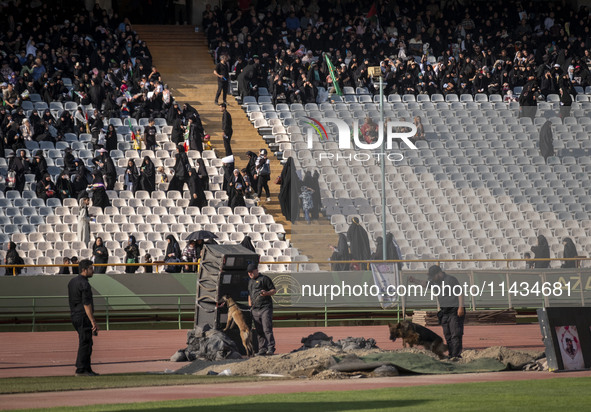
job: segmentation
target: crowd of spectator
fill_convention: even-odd
[[[264,87],[270,91],[275,102],[308,103],[326,99],[321,90],[334,90],[325,54],[336,69],[336,77],[341,90],[345,87],[365,87],[375,94],[376,86],[368,73],[368,67],[380,66],[385,79],[387,94],[500,94],[511,100],[515,87],[531,88],[537,99],[563,91],[576,96],[578,87],[584,88],[591,85],[591,45],[589,8],[581,6],[577,11],[560,2],[544,2],[544,7],[533,1],[466,2],[425,0],[379,1],[335,1],[312,0],[292,2],[282,1],[258,2],[256,6],[232,9],[208,8],[204,13],[203,25],[216,60],[226,54],[238,82],[241,95],[256,95],[259,88]]]
[[[88,12],[81,3],[49,5],[45,3],[34,9],[28,2],[10,2],[1,6],[0,61],[0,155],[8,159],[8,171],[5,183],[6,190],[24,191],[26,174],[35,174],[37,196],[44,199],[53,197],[61,199],[84,195],[88,189],[95,191],[112,190],[118,178],[117,169],[109,155],[111,151],[117,149],[121,136],[108,118],[120,118],[129,129],[123,137],[139,149],[141,139],[146,149],[156,149],[156,128],[153,117],[166,118],[168,124],[174,125],[172,141],[183,143],[186,128],[195,129],[191,122],[200,124],[197,111],[189,106],[179,108],[152,62],[152,57],[146,45],[132,29],[127,19],[122,19],[115,13],[101,9],[98,4]],[[101,152],[90,165],[74,156],[75,152],[68,147],[58,165],[63,168],[58,177],[50,176],[43,150],[35,149],[42,142],[59,142],[65,140],[68,134],[89,134],[92,148]],[[145,159],[136,176],[126,176],[127,189],[154,191],[155,173],[151,159]],[[136,121],[142,118],[151,118],[147,125],[138,127]],[[106,195],[96,197],[107,199],[98,206],[109,206]],[[45,109],[37,110],[39,100],[45,103]],[[62,105],[51,106],[58,101]],[[137,119],[133,123],[126,118]],[[194,134],[202,136],[198,129]]]

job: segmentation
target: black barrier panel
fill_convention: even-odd
[[[195,315],[195,329],[202,329],[207,325],[215,329],[221,329],[225,324],[221,318],[222,314],[227,314],[227,309],[218,305],[221,301],[222,296],[228,295],[238,302],[248,302],[248,284],[249,278],[246,270],[248,265],[252,263],[258,264],[259,256],[253,252],[239,245],[204,245],[199,272],[197,278],[196,304]],[[236,344],[241,345],[239,337]]]
[[[548,307],[537,310],[538,317],[545,346],[548,366],[551,371],[564,370],[577,370],[591,368],[591,307]]]

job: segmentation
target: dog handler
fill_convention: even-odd
[[[431,285],[445,285],[438,298],[440,309],[438,316],[449,350],[449,358],[460,358],[462,351],[462,342],[464,330],[465,311],[464,306],[464,297],[461,293],[458,297],[452,293],[453,287],[459,284],[458,279],[447,274],[437,265],[432,265],[428,271],[428,280]]]
[[[252,311],[252,316],[257,334],[259,350],[257,356],[273,355],[275,351],[275,341],[273,333],[272,316],[273,318],[273,307],[272,296],[276,294],[276,289],[271,279],[265,275],[259,274],[257,264],[251,264],[247,266],[247,271],[250,278],[248,285],[249,295],[248,301]]]
[[[97,336],[99,328],[93,314],[94,308],[92,291],[88,279],[92,277],[94,272],[93,265],[90,260],[85,259],[79,262],[79,275],[72,279],[68,284],[68,291],[69,303],[71,311],[71,321],[79,336],[79,344],[76,362],[76,376],[98,376],[91,368],[91,358],[93,342],[93,335]]]

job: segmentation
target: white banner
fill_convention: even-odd
[[[375,284],[380,289],[380,294],[378,297],[381,307],[385,309],[395,307],[399,299],[398,295],[395,293],[399,284],[399,272],[397,263],[371,263],[371,268]]]

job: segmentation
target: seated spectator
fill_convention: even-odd
[[[4,261],[4,265],[20,265],[24,264],[24,260],[21,258],[16,249],[16,244],[13,242],[8,242],[7,252]],[[5,275],[7,276],[20,275],[22,268],[18,267],[9,267],[11,266],[5,268]]]
[[[60,275],[70,275],[70,267],[68,266],[61,266],[58,273]],[[63,261],[63,265],[67,265],[71,264],[71,262],[70,258],[66,257],[64,257],[62,263]]]
[[[103,241],[101,237],[97,237],[93,245],[92,249],[93,259],[95,264],[104,264],[108,263],[109,254],[108,250],[104,245]],[[94,272],[98,274],[102,274],[106,273],[107,266],[95,266]]]
[[[130,264],[136,263],[140,263],[139,261],[140,253],[138,245],[137,245],[135,236],[129,235],[128,243],[124,250],[126,254],[126,259],[125,263]],[[139,266],[125,266],[125,273],[135,273]]]

